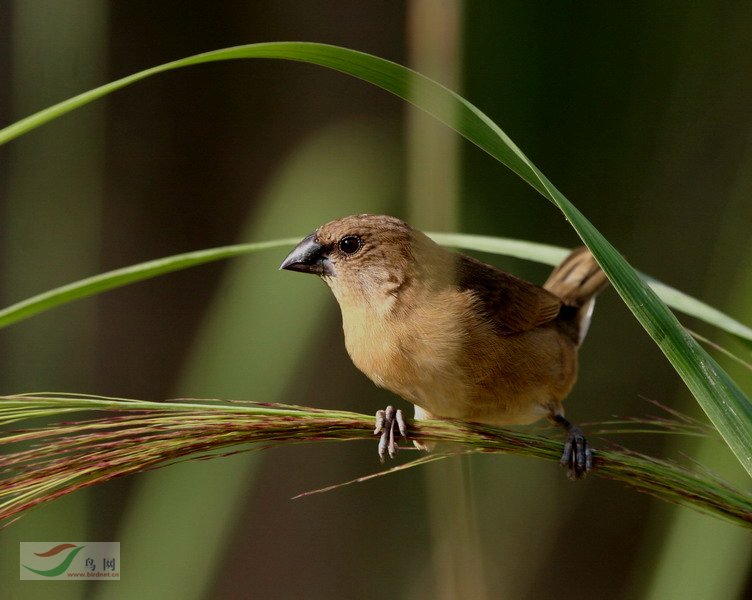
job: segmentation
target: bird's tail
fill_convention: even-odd
[[[608,279],[587,248],[583,246],[572,251],[562,263],[554,269],[543,287],[560,298],[565,306],[561,314],[564,321],[571,325],[573,335],[578,344],[582,342],[587,332],[595,303],[595,296],[609,284]]]

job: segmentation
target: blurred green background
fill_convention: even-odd
[[[84,90],[150,66],[206,50],[259,41],[308,40],[348,46],[407,64],[462,93],[494,119],[636,267],[747,322],[752,323],[752,247],[748,233],[752,219],[752,7],[744,3],[573,3],[421,0],[403,3],[292,2],[214,3],[0,0],[0,123],[5,124]],[[595,477],[572,485],[556,465],[518,458],[481,456],[439,463],[293,502],[291,495],[379,470],[374,443],[299,446],[193,464],[130,477],[53,502],[0,532],[0,598],[384,598],[752,598],[752,538],[747,532],[682,508],[674,508]],[[569,246],[579,243],[560,213],[490,157],[379,89],[324,69],[281,61],[230,61],[163,74],[90,105],[0,148],[0,300],[3,305],[94,273],[179,252],[238,242],[306,234],[325,221],[354,212],[388,212],[426,229],[489,234]],[[319,281],[276,271],[286,251],[273,251],[158,278],[58,309],[0,332],[0,393],[54,390],[157,399],[179,396],[251,399],[373,412],[394,399],[355,370],[344,351],[337,304]],[[581,358],[581,378],[566,406],[577,423],[655,412],[644,396],[699,417],[699,409],[675,373],[612,290],[602,296]],[[18,581],[18,541],[121,541],[122,581],[100,583]],[[750,491],[750,482],[722,442],[632,436],[614,441],[691,465],[694,458]],[[533,281],[545,280],[547,269],[523,262],[484,257]],[[749,358],[747,351],[710,329],[691,325]],[[750,373],[725,364],[750,394]]]

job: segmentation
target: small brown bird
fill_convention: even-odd
[[[458,419],[497,426],[532,423],[545,416],[566,429],[567,437],[561,462],[572,478],[582,477],[592,469],[592,451],[581,430],[565,419],[562,404],[575,382],[577,373],[577,350],[587,332],[596,294],[609,283],[587,248],[575,249],[540,287],[470,257],[445,250],[421,232],[396,218],[378,215],[359,215],[342,218],[323,225],[303,240],[287,257],[279,268],[319,275],[329,285],[341,308],[346,347],[353,362],[370,380],[415,404],[415,419]],[[379,455],[396,454],[395,428],[406,438],[406,426],[401,412],[390,407],[377,413],[376,433],[380,433]]]

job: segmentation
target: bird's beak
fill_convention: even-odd
[[[311,234],[302,240],[287,256],[280,266],[281,269],[321,275],[330,274],[331,264],[328,260],[324,250],[323,246],[315,241],[315,234]]]

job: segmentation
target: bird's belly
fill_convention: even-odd
[[[544,387],[530,389],[525,393],[511,394],[502,392],[497,396],[477,401],[460,419],[495,426],[520,425],[533,423],[550,414],[550,396],[548,390]]]
[[[415,347],[411,353],[387,352],[381,355],[371,352],[366,356],[352,356],[356,366],[378,385],[387,389],[418,406],[437,418],[465,420],[496,426],[533,423],[550,413],[551,390],[544,379],[538,384],[530,381],[520,389],[520,381],[511,382],[502,377],[488,386],[488,382],[481,383],[470,373],[458,368],[456,362],[438,362],[434,352],[428,358]]]
[[[474,330],[472,336],[457,328],[457,323],[446,323],[416,336],[417,328],[404,323],[379,331],[363,331],[362,326],[368,320],[359,320],[358,331],[345,325],[346,346],[354,364],[376,384],[393,392],[438,418],[466,420],[495,426],[532,423],[549,414],[569,392],[576,375],[576,357],[572,344],[560,339],[553,329],[525,333],[518,336],[499,337],[495,332]]]

